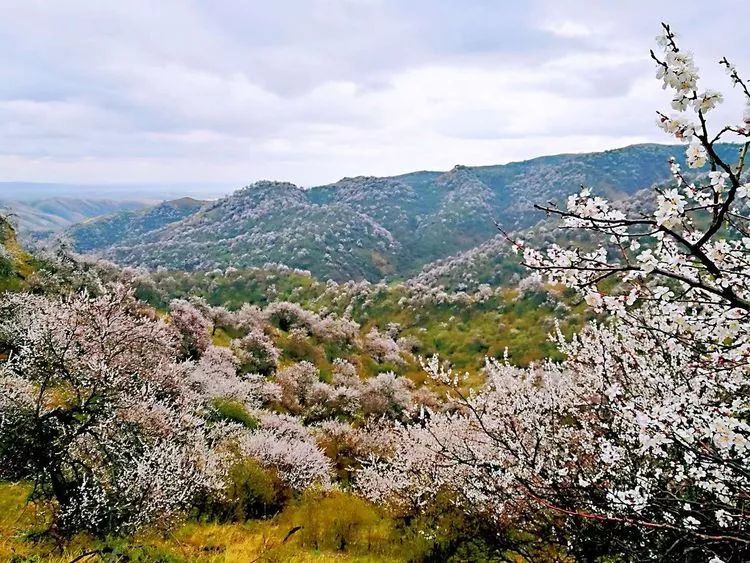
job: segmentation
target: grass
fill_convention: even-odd
[[[0,215],[0,252],[0,292],[7,291],[17,291],[23,288],[25,279],[34,272],[35,266],[33,257],[24,250],[19,244],[14,230],[8,221]],[[2,254],[7,254],[7,258],[3,258]]]
[[[10,560],[15,556],[24,557],[32,554],[23,541],[23,532],[32,529],[35,524],[35,517],[33,507],[26,504],[29,492],[29,486],[22,484],[7,483],[0,486],[0,560],[6,561]]]
[[[188,521],[165,533],[150,531],[132,537],[97,540],[83,535],[74,537],[61,547],[41,534],[36,538],[30,532],[47,522],[26,500],[31,489],[28,484],[0,483],[0,561],[68,561],[90,552],[82,561],[114,560],[179,562],[186,561],[202,561],[227,563],[257,561],[270,562],[362,562],[418,560],[424,556],[429,546],[412,534],[404,536],[398,522],[380,509],[361,499],[340,491],[306,493],[288,504],[284,510],[271,519],[232,523]]]

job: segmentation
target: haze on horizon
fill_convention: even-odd
[[[733,15],[737,33],[723,33],[718,22],[678,1],[613,3],[537,0],[523,4],[491,1],[281,0],[275,3],[230,1],[102,2],[6,0],[0,25],[0,48],[5,55],[0,74],[0,181],[105,184],[201,184],[240,186],[262,178],[286,180],[308,187],[356,174],[390,175],[421,169],[445,170],[456,164],[495,164],[547,154],[601,150],[641,142],[670,142],[654,125],[656,109],[669,109],[669,96],[659,88],[648,53],[661,21],[670,21],[687,48],[698,51],[704,87],[718,88],[728,95],[718,122],[737,114],[741,107],[716,61],[726,53],[743,72],[750,73],[750,54],[744,44],[750,5],[724,0],[713,2],[712,11]]]

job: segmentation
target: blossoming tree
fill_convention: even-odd
[[[183,385],[190,365],[176,363],[180,340],[174,328],[151,318],[127,288],[120,286],[96,298],[85,293],[55,298],[21,293],[5,295],[0,303],[0,341],[10,356],[0,367],[0,474],[3,478],[32,480],[35,500],[54,499],[56,506],[53,529],[63,535],[82,530],[97,534],[132,531],[146,524],[167,524],[189,506],[196,494],[222,486],[203,421],[196,413],[197,398]]]
[[[520,240],[510,240],[527,265],[549,281],[577,289],[602,320],[592,323],[571,340],[554,336],[567,360],[560,363],[548,362],[522,370],[495,359],[487,360],[487,385],[476,394],[462,391],[462,378],[434,359],[426,364],[427,372],[450,389],[459,408],[424,417],[421,424],[393,429],[396,443],[390,455],[375,459],[360,475],[360,489],[371,498],[417,507],[447,488],[467,510],[489,514],[499,522],[533,522],[580,556],[622,553],[627,556],[737,560],[749,557],[750,531],[747,514],[750,486],[750,220],[747,209],[748,183],[743,174],[750,137],[750,91],[732,63],[721,59],[733,85],[743,92],[747,106],[742,121],[713,129],[706,118],[722,99],[720,92],[698,89],[698,74],[691,54],[681,49],[669,25],[658,38],[661,54],[652,53],[659,79],[673,94],[674,117],[659,113],[659,126],[687,143],[688,172],[671,159],[672,186],[656,189],[654,211],[630,215],[586,188],[569,198],[564,209],[551,204],[538,207],[563,222],[563,227],[587,231],[585,244],[534,249]],[[717,142],[739,139],[736,163],[719,157]]]

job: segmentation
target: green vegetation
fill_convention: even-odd
[[[198,211],[207,202],[187,197],[165,202],[155,206],[144,209],[129,209],[115,213],[89,219],[71,227],[66,233],[71,239],[76,250],[82,252],[93,251],[104,248],[129,237],[136,238],[147,232],[153,231],[184,218]]]
[[[18,290],[24,285],[24,281],[35,269],[36,260],[20,246],[13,228],[6,218],[0,216],[0,292],[9,290],[13,291]]]
[[[257,419],[250,414],[241,402],[222,398],[217,398],[212,401],[212,406],[216,414],[217,418],[225,420],[237,422],[242,424],[248,428],[253,429],[257,427],[258,423]]]
[[[563,334],[571,334],[581,327],[587,318],[584,306],[573,295],[551,287],[539,287],[524,291],[510,288],[493,294],[484,300],[436,303],[434,299],[422,297],[420,291],[401,284],[379,285],[356,289],[319,282],[307,275],[284,269],[248,269],[224,277],[203,273],[168,272],[154,274],[152,283],[140,285],[139,296],[163,310],[171,299],[199,295],[213,305],[224,305],[237,310],[244,302],[266,307],[271,299],[294,302],[309,310],[324,314],[349,312],[352,319],[361,325],[361,335],[365,335],[373,326],[384,330],[391,322],[399,325],[399,337],[415,339],[414,355],[425,357],[437,354],[460,370],[476,374],[481,370],[485,357],[502,358],[506,352],[513,363],[524,365],[548,357],[559,357],[549,337],[558,321]],[[411,377],[417,384],[424,381],[423,371],[416,360],[400,366],[377,364],[353,350],[331,345],[312,336],[304,341],[294,341],[285,330],[278,329],[274,340],[282,352],[282,363],[306,360],[315,364],[323,374],[329,374],[333,358],[344,358],[358,365],[365,375],[372,375],[389,370]],[[220,331],[215,337],[217,344],[226,341]]]
[[[334,184],[303,190],[291,184],[279,182],[260,182],[201,208],[182,205],[165,213],[126,213],[85,224],[70,231],[77,248],[85,251],[97,249],[118,263],[191,270],[260,267],[272,262],[309,270],[319,279],[350,280],[404,279],[414,275],[427,264],[473,248],[496,235],[495,220],[507,231],[526,229],[544,218],[532,209],[535,203],[562,202],[583,183],[609,198],[630,198],[638,191],[669,178],[668,157],[675,156],[684,167],[683,151],[675,146],[646,144],[595,153],[554,155],[504,165],[476,167],[458,166],[447,172],[421,172],[388,178],[360,177],[342,179]],[[737,146],[724,144],[715,148],[730,162],[736,158]],[[146,219],[156,214],[156,221]]]
[[[100,540],[81,534],[61,544],[48,534],[33,532],[44,529],[48,517],[27,500],[31,487],[22,483],[0,483],[0,561],[31,561],[68,562],[78,557],[85,561],[181,562],[204,561],[223,563],[256,561],[271,562],[332,562],[479,561],[523,560],[520,554],[498,548],[498,543],[486,526],[461,514],[448,502],[415,519],[407,520],[345,492],[308,491],[279,505],[273,477],[249,462],[232,470],[233,489],[228,490],[229,505],[233,503],[236,511],[223,515],[230,518],[192,518],[168,532],[151,531],[133,536]],[[565,561],[559,552],[538,548],[532,551],[535,561]]]

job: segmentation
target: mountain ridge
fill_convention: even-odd
[[[81,252],[88,252],[95,251],[146,233],[155,231],[169,224],[189,216],[209,202],[186,196],[175,200],[166,201],[154,206],[122,211],[112,214],[90,218],[71,227],[65,231],[65,235],[72,239],[77,250]]]
[[[13,218],[20,234],[57,232],[77,223],[96,217],[123,211],[128,211],[146,207],[146,203],[137,200],[125,201],[100,198],[75,198],[60,196],[62,197],[52,197],[31,201],[7,200],[0,199],[0,209]]]
[[[317,277],[332,280],[402,278],[417,274],[424,265],[481,245],[496,234],[496,221],[509,231],[531,227],[543,217],[533,210],[533,204],[560,201],[585,184],[613,199],[630,197],[639,190],[669,179],[668,157],[674,156],[684,167],[684,146],[676,145],[641,144],[595,153],[577,153],[543,156],[526,161],[476,167],[457,165],[445,172],[420,171],[392,177],[357,176],[344,178],[331,184],[304,189],[288,182],[259,181],[152,230],[142,229],[136,238],[118,238],[116,233],[96,249],[105,257],[124,264],[191,270],[209,270],[218,268],[260,266],[266,263],[278,263],[311,271]],[[87,228],[79,226],[72,238],[78,250],[91,250]],[[736,145],[722,145],[717,148],[730,161]]]

